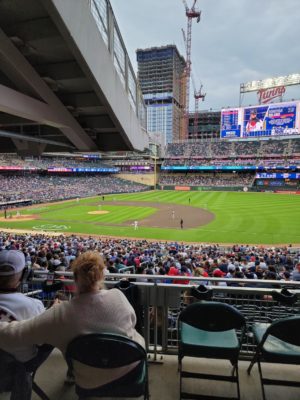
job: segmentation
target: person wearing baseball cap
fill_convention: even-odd
[[[223,278],[225,274],[218,268],[216,268],[213,272],[212,276],[215,278]],[[226,282],[222,281],[216,281],[218,282],[213,282],[214,285],[219,286],[227,286]]]
[[[123,293],[117,288],[106,290],[103,286],[105,263],[98,251],[86,251],[78,256],[72,264],[72,268],[76,287],[76,295],[69,301],[64,301],[49,308],[42,314],[26,321],[6,323],[0,323],[0,348],[5,350],[22,344],[47,343],[58,348],[64,355],[69,344],[75,337],[91,333],[110,332],[125,336],[145,347],[145,340],[136,330],[136,315],[133,308]],[[106,385],[142,367],[142,363],[132,362],[130,364],[120,368],[97,368],[78,363],[73,363],[74,375],[79,386],[92,389]]]
[[[24,255],[21,251],[13,250],[2,250],[0,253],[0,291],[12,290],[16,288],[20,283],[20,279],[23,273],[25,266],[25,259]]]
[[[246,132],[261,131],[263,128],[263,123],[257,116],[257,110],[255,109],[251,109],[250,112],[250,117],[248,122],[247,123],[246,128]]]
[[[25,256],[21,251],[15,250],[2,250],[0,253],[0,322],[7,322],[24,320],[29,319],[42,313],[45,309],[41,301],[27,296],[19,292],[19,288],[25,271]],[[37,354],[37,350],[36,346],[26,346],[24,347],[17,348],[12,352],[10,352],[16,359],[22,362],[25,362],[31,359]]]
[[[213,277],[218,278],[222,278],[225,274],[218,268],[216,268],[213,272]]]

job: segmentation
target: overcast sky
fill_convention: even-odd
[[[193,22],[192,57],[192,67],[197,83],[202,82],[207,93],[206,101],[200,105],[202,109],[219,109],[224,106],[237,106],[239,101],[239,85],[244,82],[276,76],[287,75],[291,73],[300,73],[300,0],[198,0],[199,7],[202,11],[202,17],[200,23]],[[181,0],[110,0],[131,60],[136,70],[136,49],[169,44],[175,44],[183,55],[185,54],[181,28],[186,29],[187,21],[185,16],[184,7]],[[285,99],[300,98],[300,87],[292,87],[287,89]],[[254,94],[244,96],[243,105],[255,104],[257,100]],[[187,0],[188,4],[192,5],[192,0]]]

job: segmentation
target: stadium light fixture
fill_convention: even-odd
[[[268,78],[264,80],[251,81],[246,83],[242,83],[240,86],[240,93],[254,92],[259,90],[262,89],[266,89],[278,87],[283,86],[299,85],[300,83],[300,74],[291,74],[287,76],[281,76],[274,78]]]

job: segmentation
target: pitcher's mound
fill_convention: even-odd
[[[6,219],[3,217],[0,218],[0,222],[14,222],[19,221],[17,222],[24,221],[30,221],[38,219],[36,215],[12,215],[10,218],[9,214]]]
[[[88,214],[93,215],[101,215],[109,213],[109,211],[101,210],[97,211],[92,211],[88,212]]]

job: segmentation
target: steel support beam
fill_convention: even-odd
[[[0,130],[0,137],[4,137],[12,139],[14,143],[18,143],[20,147],[21,145],[24,146],[23,143],[27,142],[26,147],[32,143],[36,143],[45,146],[48,144],[60,147],[68,148],[74,150],[76,149],[72,146],[66,143],[45,139],[33,136],[28,136],[24,134],[20,134],[9,132],[2,130]]]
[[[0,111],[11,115],[20,117],[32,121],[39,123],[41,125],[49,125],[60,129],[62,128],[66,128],[65,121],[59,118],[56,112],[52,110],[50,106],[40,101],[9,88],[0,84]]]
[[[28,85],[33,88],[40,98],[42,98],[52,109],[56,113],[59,120],[63,122],[64,127],[60,129],[65,136],[75,145],[78,150],[85,151],[97,150],[96,145],[56,96],[21,53],[12,43],[1,28],[0,31],[0,70],[1,68],[1,59],[4,60],[4,63],[10,65],[10,71],[5,71],[10,79],[16,75]]]
[[[43,5],[48,12],[52,20],[56,25],[66,43],[71,50],[84,73],[101,102],[105,107],[109,116],[113,123],[120,133],[120,143],[125,148],[143,150],[148,146],[148,138],[142,129],[135,110],[129,101],[128,96],[114,65],[113,53],[113,33],[118,29],[114,19],[112,10],[108,8],[108,49],[91,11],[89,1],[84,2],[69,0],[43,0]]]

